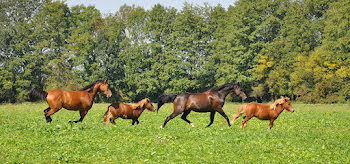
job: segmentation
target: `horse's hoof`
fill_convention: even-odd
[[[191,127],[194,128],[195,127],[193,123],[190,123]]]
[[[164,128],[162,124],[160,127],[162,130]]]

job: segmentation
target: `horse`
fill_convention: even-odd
[[[103,92],[107,97],[111,97],[112,94],[110,89],[108,87],[107,80],[96,80],[96,81],[83,88],[79,89],[79,91],[71,91],[60,89],[55,89],[48,92],[42,91],[34,88],[30,91],[29,96],[31,101],[35,101],[39,99],[46,100],[49,106],[49,107],[44,110],[44,113],[46,120],[48,123],[52,121],[51,116],[62,108],[69,110],[78,111],[80,112],[80,119],[73,123],[82,122],[85,116],[91,108],[93,104],[93,100],[98,92]]]
[[[154,106],[148,98],[146,98],[142,100],[135,104],[130,104],[118,103],[113,103],[110,105],[109,105],[107,110],[104,115],[104,120],[106,127],[110,120],[113,123],[111,124],[115,124],[115,120],[120,117],[124,119],[132,119],[132,125],[136,124],[135,123],[135,121],[138,125],[139,123],[138,119],[144,110],[147,109],[150,111],[154,112],[155,110]],[[112,114],[114,116],[111,118]]]
[[[281,96],[281,98],[277,100],[272,104],[267,105],[253,102],[248,104],[244,104],[239,107],[237,114],[234,115],[232,120],[231,123],[233,124],[237,118],[239,118],[242,114],[246,114],[247,115],[243,117],[241,128],[243,128],[247,126],[247,121],[253,117],[256,117],[261,120],[270,120],[270,124],[269,129],[273,128],[273,123],[278,117],[284,109],[292,113],[295,111],[291,104],[290,99],[290,98]]]
[[[167,117],[161,128],[164,128],[168,121],[174,118],[182,113],[184,114],[180,117],[194,128],[194,124],[186,118],[191,111],[200,112],[210,112],[210,122],[207,127],[211,126],[213,122],[214,118],[216,112],[220,113],[226,120],[230,128],[231,125],[227,116],[222,108],[224,104],[226,96],[233,90],[235,94],[240,96],[243,100],[247,98],[246,94],[242,91],[240,85],[237,83],[229,83],[224,85],[212,88],[205,92],[201,93],[186,93],[177,95],[173,103],[174,107],[174,111],[171,115]]]
[[[172,103],[174,101],[178,94],[172,93],[165,93],[161,94],[159,97],[158,95],[157,102],[158,105],[157,110],[157,114],[161,106],[165,103]]]

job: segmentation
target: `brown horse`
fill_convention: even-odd
[[[235,120],[245,113],[247,115],[243,117],[241,128],[243,128],[247,126],[247,121],[253,117],[257,117],[261,120],[270,120],[270,124],[269,128],[271,129],[273,127],[273,123],[278,117],[284,109],[288,110],[288,111],[293,113],[294,109],[291,104],[290,99],[287,97],[281,97],[281,98],[277,100],[272,104],[267,105],[251,102],[253,103],[245,104],[241,105],[239,109],[237,114],[234,115],[232,120],[231,123],[233,124]]]
[[[46,100],[50,107],[44,110],[45,116],[47,122],[51,122],[52,120],[50,116],[57,112],[62,108],[69,110],[78,111],[80,112],[80,120],[74,121],[75,123],[83,121],[85,116],[91,108],[93,104],[93,100],[98,92],[103,92],[109,98],[112,94],[108,87],[107,80],[98,80],[83,88],[78,91],[70,91],[59,89],[55,89],[48,92],[32,89],[29,95],[32,101],[35,101],[40,98],[41,99]]]
[[[220,113],[227,121],[228,125],[231,126],[229,120],[227,116],[224,112],[222,108],[224,104],[226,96],[233,90],[235,94],[240,96],[243,100],[247,97],[245,93],[241,90],[241,88],[238,83],[236,84],[226,84],[221,86],[215,87],[203,93],[186,93],[177,95],[174,101],[174,110],[171,115],[167,117],[161,128],[164,128],[168,121],[174,118],[179,114],[184,113],[181,118],[188,123],[193,127],[194,127],[193,123],[186,118],[191,111],[192,110],[196,112],[211,112],[210,118],[210,122],[207,128],[213,123],[214,117],[216,112]]]
[[[105,125],[107,125],[111,119],[112,122],[112,124],[115,124],[115,119],[119,118],[120,117],[124,119],[132,119],[132,125],[136,124],[135,123],[135,121],[138,125],[139,123],[138,119],[144,110],[147,109],[153,112],[155,111],[155,109],[153,105],[149,99],[147,98],[144,99],[135,104],[134,104],[114,103],[108,106],[108,108],[105,114],[104,115],[104,119]],[[111,115],[113,115],[112,120],[111,117]]]

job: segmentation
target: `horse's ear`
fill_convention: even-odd
[[[285,102],[291,101],[290,100],[290,98],[286,97],[285,98]]]
[[[107,78],[106,80],[104,80],[105,85],[106,84],[108,80]]]

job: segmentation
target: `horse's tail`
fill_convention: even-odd
[[[112,105],[109,105],[107,110],[104,115],[104,120],[106,127],[109,122],[112,114],[111,112],[112,106]]]
[[[46,91],[44,91],[34,88],[29,92],[29,101],[33,101],[31,102],[37,101],[41,99],[41,100],[45,100],[45,102],[48,94]]]
[[[247,104],[244,104],[240,106],[237,113],[234,115],[233,116],[232,121],[231,119],[231,124],[233,124],[236,120],[238,118],[244,113],[245,113],[245,110],[247,106]]]
[[[177,96],[177,94],[169,94],[163,93],[165,94],[161,94],[157,99],[158,106],[157,109],[157,114],[161,106],[165,104],[166,103],[172,103],[175,99]]]

